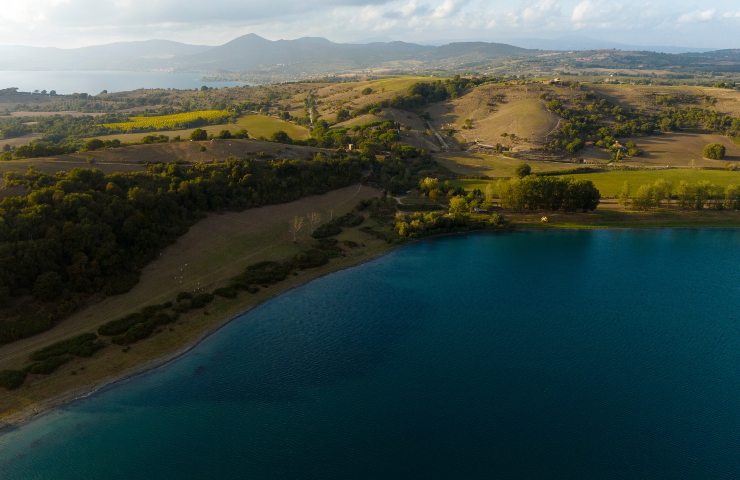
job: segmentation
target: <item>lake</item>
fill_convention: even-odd
[[[539,478],[735,479],[740,477],[740,230],[619,230],[526,232],[448,237],[411,244],[369,263],[324,277],[280,296],[241,316],[171,364],[120,383],[0,436],[0,470],[3,480],[104,478],[108,479],[275,478],[320,479],[408,478],[441,479]]]
[[[199,88],[204,85],[215,88],[245,85],[247,82],[207,82],[202,80],[202,74],[198,73],[139,72],[119,71],[0,71],[0,89],[13,87],[17,87],[20,91],[31,92],[35,90],[55,90],[59,94],[84,93],[96,95],[105,89],[111,92],[127,91],[145,88],[161,88],[192,89]]]

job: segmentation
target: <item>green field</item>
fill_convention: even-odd
[[[252,138],[256,138],[263,137],[268,138],[274,133],[281,130],[286,132],[291,138],[303,140],[309,138],[309,132],[307,128],[270,116],[254,114],[244,116],[238,119],[235,131],[242,129],[246,129]]]
[[[211,123],[226,122],[231,115],[230,112],[222,110],[202,110],[168,115],[150,116],[134,116],[129,118],[129,121],[123,122],[103,124],[106,128],[128,132],[136,130],[147,129],[165,130],[166,129],[175,129],[201,119]]]
[[[707,181],[724,187],[730,184],[740,184],[740,171],[691,169],[668,169],[661,170],[616,171],[574,175],[577,179],[591,180],[599,190],[602,196],[612,197],[617,195],[625,181],[629,183],[634,192],[641,185],[653,183],[660,179],[675,185],[682,181],[693,183],[700,181]]]
[[[405,91],[413,85],[420,82],[427,82],[440,80],[443,79],[439,77],[417,76],[406,76],[404,77],[397,77],[371,81],[370,82],[361,84],[360,86],[355,88],[355,90],[362,90],[367,87],[371,88],[376,92],[398,92]]]
[[[223,130],[229,130],[233,134],[238,132],[243,129],[247,130],[251,138],[256,138],[263,137],[268,138],[274,133],[280,130],[285,131],[291,138],[298,139],[305,139],[309,137],[309,131],[304,127],[270,116],[254,114],[255,115],[246,115],[239,118],[236,123],[206,126],[201,128],[210,134],[217,135]],[[125,133],[96,137],[106,140],[117,139],[124,143],[138,143],[145,137],[151,135],[165,135],[171,138],[178,136],[184,139],[189,137],[194,128],[189,129],[169,130],[155,132],[133,133]]]
[[[692,184],[701,181],[708,181],[713,184],[725,187],[730,184],[740,185],[740,171],[695,169],[666,169],[664,170],[644,170],[616,171],[582,174],[566,174],[561,176],[571,176],[575,178],[592,181],[603,197],[616,197],[625,181],[629,183],[633,192],[641,185],[653,183],[661,178],[675,186],[682,180]],[[483,192],[489,183],[495,184],[497,180],[473,179],[461,179],[454,182],[467,190],[479,189]]]

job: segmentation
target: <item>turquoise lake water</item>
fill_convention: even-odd
[[[364,265],[324,277],[266,303],[226,326],[186,355],[164,367],[126,381],[0,436],[0,477],[4,479],[408,479],[560,479],[740,479],[740,230],[628,230],[535,232],[450,237],[413,244]]]

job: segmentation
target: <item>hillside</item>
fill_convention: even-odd
[[[529,49],[501,43],[473,42],[457,42],[439,46],[421,45],[397,41],[360,44],[338,43],[316,37],[272,41],[254,34],[248,34],[217,46],[190,45],[162,40],[117,43],[73,49],[0,46],[0,70],[133,70],[201,72],[217,78],[263,80],[279,78],[293,79],[369,70],[391,72],[440,72],[495,71],[503,73],[555,73],[575,69],[597,73],[607,71],[682,73],[733,75],[740,72],[740,49],[673,54],[642,51],[614,50],[563,51]]]

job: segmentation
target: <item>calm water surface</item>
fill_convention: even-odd
[[[1,479],[172,479],[210,478],[299,479],[415,478],[434,479],[529,478],[740,479],[740,230],[658,230],[524,233],[443,238],[411,245],[373,262],[325,277],[270,301],[228,325],[176,362],[108,389],[0,437],[0,475]]]
[[[246,82],[206,82],[202,80],[202,74],[196,73],[139,72],[119,71],[0,71],[0,89],[12,87],[17,87],[21,91],[32,92],[36,90],[55,90],[59,94],[85,93],[96,95],[105,89],[111,92],[127,91],[145,88],[161,88],[192,89],[199,88],[204,85],[217,88],[242,85]]]

